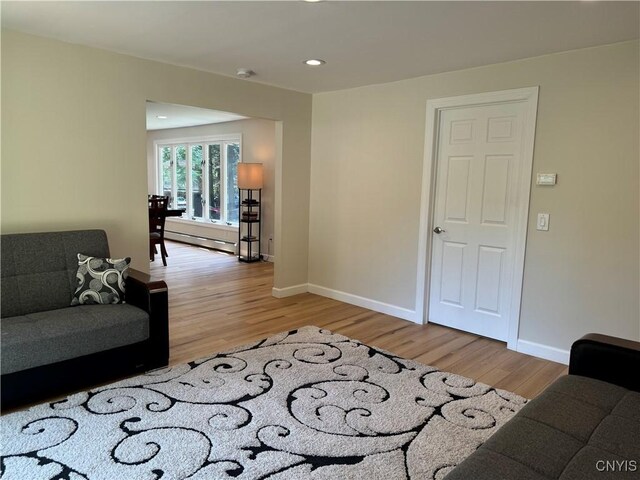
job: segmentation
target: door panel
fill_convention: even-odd
[[[444,242],[442,256],[440,301],[444,303],[455,306],[462,306],[462,290],[463,280],[464,252],[466,245],[460,243],[448,242]]]
[[[509,183],[509,167],[513,157],[512,155],[495,155],[493,156],[487,156],[485,160],[481,220],[482,224],[506,225],[506,219],[508,207],[507,199]]]
[[[518,119],[516,116],[488,117],[487,139],[487,143],[504,142],[510,142],[517,141],[517,131]]]
[[[436,158],[436,184],[434,214],[434,225],[445,230],[439,234],[433,233],[429,317],[429,321],[502,340],[507,339],[514,253],[513,243],[518,209],[517,183],[521,168],[523,126],[525,107],[524,103],[513,102],[504,104],[454,108],[441,111]]]
[[[469,197],[470,168],[473,157],[467,156],[462,157],[451,157],[448,161],[448,165],[445,200],[445,217],[447,221],[462,222],[467,222],[467,208]]]
[[[496,315],[500,315],[500,292],[502,284],[502,274],[505,249],[492,247],[481,245],[478,250],[478,257],[475,311]]]

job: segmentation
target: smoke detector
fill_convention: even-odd
[[[239,68],[236,73],[237,76],[241,78],[249,78],[257,74],[253,71],[253,70],[245,68]]]

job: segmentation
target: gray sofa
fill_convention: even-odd
[[[570,480],[603,479],[619,480],[640,478],[640,385],[640,343],[590,333],[572,345],[569,374],[557,380],[540,395],[530,402],[486,442],[447,476],[445,480],[546,480],[553,479]]]
[[[78,253],[100,257],[110,257],[106,233],[101,230],[1,235],[1,339],[2,407],[6,408],[34,401],[114,378],[166,365],[168,361],[168,322],[167,289],[165,282],[152,282],[147,275],[132,269],[126,283],[125,304],[69,306],[77,284]]]

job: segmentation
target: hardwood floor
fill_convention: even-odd
[[[238,262],[235,256],[174,242],[167,242],[168,266],[164,267],[159,260],[151,263],[151,274],[156,278],[165,280],[169,288],[171,364],[182,363],[283,331],[307,325],[316,325],[423,363],[532,398],[542,391],[547,385],[567,371],[566,366],[508,350],[503,343],[433,324],[421,325],[316,295],[306,294],[280,299],[271,296],[273,281],[273,264],[264,262],[248,264]]]

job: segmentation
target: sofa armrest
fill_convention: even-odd
[[[168,289],[166,283],[160,280],[154,280],[147,274],[134,269],[129,269],[129,275],[126,281],[126,302],[144,310],[149,314],[149,350],[148,354],[149,362],[148,369],[161,367],[168,365],[169,350],[168,305]]]
[[[640,369],[640,342],[632,341],[599,334],[587,334],[572,344],[570,356],[569,374],[584,376],[604,381],[636,391],[640,391],[640,376],[636,374]]]

